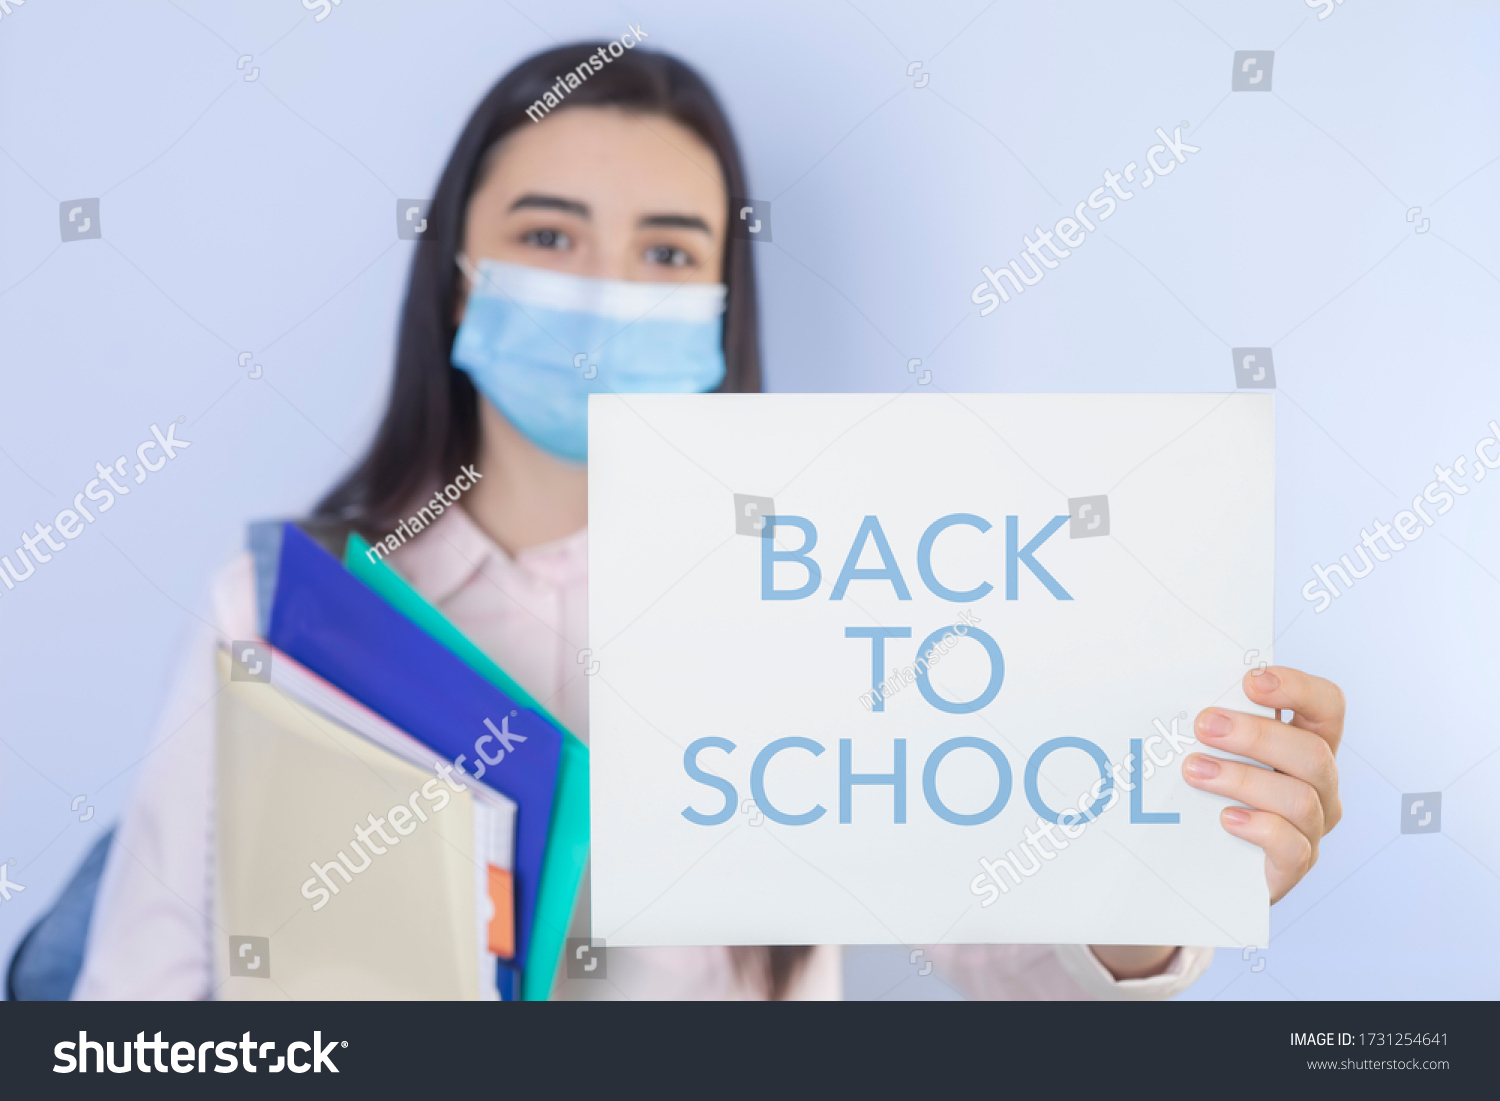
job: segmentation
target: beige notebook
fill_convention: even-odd
[[[278,690],[269,683],[230,680],[228,655],[220,651],[216,752],[215,995],[222,999],[474,999],[493,994],[493,959],[483,953],[484,861],[476,861],[476,805],[470,790],[455,791],[429,770],[420,769]]]

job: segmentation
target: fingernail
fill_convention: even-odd
[[[1240,807],[1231,807],[1225,809],[1222,813],[1223,820],[1229,825],[1243,826],[1249,822],[1251,816],[1249,811]]]
[[[1218,776],[1221,771],[1221,767],[1217,761],[1210,757],[1199,755],[1194,755],[1189,757],[1185,767],[1191,777],[1202,780],[1210,780]]]
[[[1264,692],[1270,692],[1276,690],[1280,684],[1279,677],[1269,671],[1264,671],[1253,675],[1253,684],[1257,691]]]
[[[1212,738],[1222,738],[1227,736],[1232,732],[1233,724],[1229,717],[1221,712],[1205,712],[1200,718],[1199,727],[1204,736]]]

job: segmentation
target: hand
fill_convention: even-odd
[[[1276,719],[1212,707],[1199,713],[1194,724],[1197,737],[1206,745],[1261,762],[1275,771],[1201,754],[1191,754],[1183,763],[1182,772],[1189,785],[1245,803],[1250,807],[1226,807],[1219,816],[1224,829],[1261,847],[1266,852],[1265,869],[1272,904],[1280,900],[1317,862],[1320,839],[1338,823],[1342,813],[1335,756],[1340,743],[1345,715],[1345,696],[1334,683],[1287,667],[1270,667],[1259,674],[1246,673],[1243,690],[1252,702],[1278,710]],[[1288,709],[1294,714],[1290,725],[1279,721],[1280,711]]]

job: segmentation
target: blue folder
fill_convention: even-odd
[[[484,765],[479,780],[517,803],[514,874],[517,938],[515,964],[523,968],[528,955],[562,745],[562,731],[536,711],[520,706],[370,589],[295,524],[252,524],[249,547],[255,555],[259,625],[261,637],[451,762],[461,755],[470,782],[478,770],[476,741],[485,741],[484,752],[493,757],[502,747],[484,720],[499,726],[508,717],[511,747],[496,765]]]

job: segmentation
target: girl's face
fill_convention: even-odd
[[[663,116],[631,113],[614,107],[563,108],[539,123],[525,122],[499,142],[468,206],[463,248],[471,260],[493,259],[591,277],[635,281],[720,283],[728,199],[722,174],[712,150],[688,128]]]

